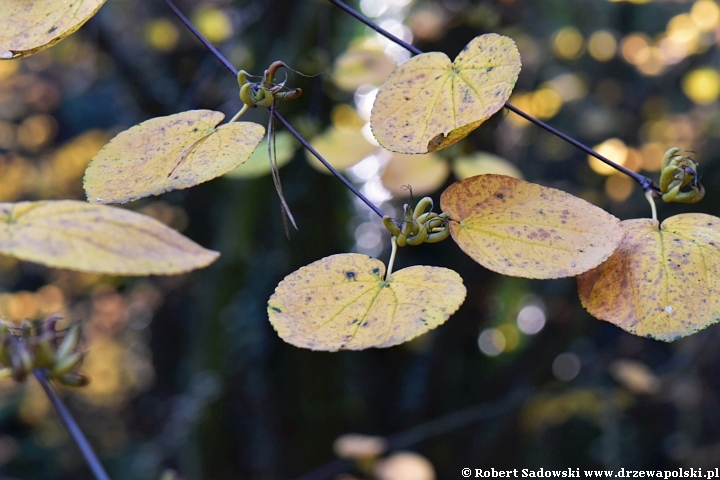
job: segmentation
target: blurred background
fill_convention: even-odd
[[[469,291],[465,304],[443,326],[407,344],[383,350],[330,353],[301,350],[280,341],[267,320],[266,303],[279,281],[300,267],[334,253],[359,252],[388,261],[390,240],[379,219],[314,162],[278,127],[277,152],[284,192],[300,229],[287,239],[263,144],[245,167],[197,187],[131,203],[127,208],[153,216],[223,256],[209,268],[186,275],[144,278],[110,277],[52,269],[0,256],[0,316],[17,321],[58,312],[68,321],[82,319],[87,356],[82,370],[93,379],[89,387],[61,392],[114,479],[157,479],[170,468],[186,479],[348,479],[411,480],[460,477],[461,468],[714,468],[720,461],[720,332],[715,326],[671,344],[636,337],[587,314],[578,301],[575,279],[535,281],[499,276],[474,263],[453,242],[400,249],[395,269],[418,264],[452,268],[460,273]],[[351,4],[388,30],[426,51],[441,51],[453,58],[474,36],[493,31],[515,39],[524,65],[510,102],[628,167],[657,179],[662,154],[672,145],[693,151],[708,195],[697,205],[658,205],[661,219],[682,212],[720,213],[720,49],[720,8],[713,0],[484,0],[363,0]],[[639,186],[504,109],[459,144],[430,156],[389,155],[374,144],[366,124],[378,84],[409,54],[323,0],[178,0],[178,5],[237,68],[259,75],[276,59],[298,71],[288,75],[288,86],[303,88],[302,98],[279,105],[283,115],[388,214],[398,216],[410,196],[438,195],[456,179],[487,172],[505,173],[573,193],[624,219],[651,216]],[[111,0],[78,32],[54,47],[27,58],[0,62],[0,201],[83,198],[82,175],[89,160],[114,134],[146,119],[198,108],[216,109],[231,117],[241,107],[236,79],[177,21],[162,1]],[[91,475],[37,383],[0,383],[0,477],[23,479],[85,479]],[[250,111],[246,118],[266,125],[267,111]]]

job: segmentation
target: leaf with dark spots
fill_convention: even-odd
[[[283,340],[298,347],[333,351],[341,349],[358,350],[373,347],[388,347],[402,343],[441,325],[463,302],[466,291],[458,274],[450,270],[436,267],[414,266],[394,272],[389,279],[383,280],[385,266],[379,261],[360,254],[342,254],[331,256],[310,264],[287,276],[278,286],[268,302],[268,314],[271,323]],[[310,278],[313,282],[308,286],[298,287],[298,278]],[[309,288],[313,293],[313,301],[309,304],[304,301]],[[348,281],[347,273],[354,273],[353,281]]]
[[[616,218],[583,200],[561,191],[540,186],[507,176],[490,174],[471,177],[450,186],[441,196],[441,209],[450,214],[450,233],[462,250],[483,266],[498,273],[529,278],[556,278],[574,276],[598,265],[612,254],[622,238],[623,232]]]
[[[578,289],[581,301],[591,315],[614,324],[633,334],[670,342],[699,331],[716,322],[720,316],[720,251],[715,244],[720,238],[720,219],[704,214],[682,214],[666,219],[660,226],[656,221],[648,219],[625,220],[621,224],[625,231],[623,241],[615,253],[603,264],[578,277]]]

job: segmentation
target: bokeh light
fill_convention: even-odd
[[[715,68],[700,68],[692,71],[683,77],[682,84],[682,89],[685,94],[689,98],[695,103],[701,105],[706,105],[715,102],[720,94],[720,74]]]
[[[197,29],[212,43],[220,43],[230,38],[233,34],[233,26],[230,18],[224,10],[214,7],[201,7],[192,15],[192,20]]]
[[[506,339],[502,332],[496,328],[485,328],[480,334],[478,338],[478,345],[481,352],[488,356],[493,357],[498,355],[504,351],[506,344]]]
[[[625,143],[621,140],[617,138],[611,138],[593,147],[593,149],[601,155],[620,165],[624,165],[626,161],[628,153],[628,149]],[[588,156],[588,162],[593,171],[602,175],[610,175],[616,172],[615,168],[610,166],[593,156]]]
[[[577,28],[570,26],[561,29],[556,32],[552,40],[552,49],[556,56],[562,59],[571,60],[579,58],[584,52],[584,38]]]
[[[539,333],[544,327],[546,323],[546,316],[545,311],[542,305],[534,304],[528,304],[521,309],[518,313],[516,321],[519,330],[525,334],[532,335]]]
[[[579,358],[575,353],[566,352],[557,356],[552,363],[552,373],[560,381],[568,382],[577,377],[581,369],[581,363]]]
[[[617,49],[617,42],[613,34],[605,30],[601,30],[593,33],[588,40],[588,52],[592,58],[598,61],[605,62],[611,59],[615,56]]]
[[[636,182],[626,175],[622,173],[616,172],[608,177],[605,182],[605,193],[610,199],[616,202],[624,202],[632,193]]]

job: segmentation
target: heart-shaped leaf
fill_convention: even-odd
[[[437,267],[413,266],[393,273],[388,280],[384,280],[385,265],[381,262],[360,254],[340,254],[327,257],[304,267],[289,275],[279,284],[268,302],[268,311],[270,322],[283,340],[295,346],[317,350],[335,351],[340,349],[359,350],[374,347],[383,348],[406,342],[444,323],[464,301],[466,290],[459,275],[454,271]]]
[[[57,43],[77,30],[98,11],[106,0],[0,0],[0,59],[6,59],[19,58],[30,55]]]
[[[176,231],[149,217],[124,209],[69,200],[32,202],[0,203],[0,252],[20,259],[55,267],[98,273],[126,275],[176,274],[207,266],[218,258],[218,253],[201,247]]]
[[[92,203],[125,203],[144,197],[194,186],[222,175],[236,168],[248,159],[264,136],[265,128],[261,125],[249,122],[234,122],[217,127],[225,114],[208,110],[192,110],[168,116],[151,119],[118,134],[92,159],[85,172],[84,185],[88,201]]]
[[[450,214],[450,231],[453,238],[463,251],[484,267],[502,274],[528,278],[548,279],[575,276],[596,266],[609,257],[620,243],[623,233],[619,220],[598,207],[565,192],[502,175],[489,174],[469,178],[451,185],[441,196],[441,209]]]
[[[626,220],[621,223],[626,233],[619,248],[605,263],[578,277],[578,290],[581,301],[591,315],[610,322],[633,334],[670,342],[699,331],[720,320],[720,218],[698,213],[678,215],[667,219],[659,227],[657,221],[649,219]]]
[[[434,52],[417,55],[398,66],[379,89],[371,114],[371,128],[378,142],[387,149],[401,153],[426,153],[444,148],[462,139],[501,108],[509,97],[516,82],[521,66],[520,55],[512,39],[496,34],[486,34],[475,38],[463,49],[453,63],[444,53]]]

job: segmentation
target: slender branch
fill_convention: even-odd
[[[272,113],[300,142],[311,153],[334,175],[361,200],[373,210],[378,216],[383,217],[384,213],[372,202],[368,199],[338,171],[331,165],[314,149],[310,145],[281,115],[276,109],[272,109]],[[237,70],[222,53],[213,46],[194,26],[190,21],[177,7],[171,0],[164,0],[169,7],[182,22],[215,57],[236,77],[238,73]]]
[[[504,106],[509,110],[521,116],[529,121],[564,140],[579,149],[634,179],[641,187],[645,192],[649,191],[659,195],[660,190],[659,186],[649,178],[632,171],[610,160],[592,149],[536,118],[519,109],[507,101]],[[422,51],[393,35],[359,13],[341,1],[339,0],[328,0],[330,2],[377,32],[416,55],[424,53]]]
[[[358,12],[339,0],[328,0],[333,4],[358,20],[382,35],[416,55],[422,54],[424,52],[395,36],[363,16]]]
[[[238,71],[221,52],[217,49],[205,38],[182,12],[178,8],[171,0],[164,0],[168,6],[182,22],[210,52],[214,54],[217,59],[235,76],[237,76]]]
[[[56,409],[61,419],[79,448],[86,462],[97,480],[110,480],[110,478],[78,425],[72,415],[53,388],[49,382],[44,369],[35,369],[33,373],[41,385],[55,409]]]
[[[382,218],[384,214],[375,204],[368,199],[338,171],[323,158],[279,113],[277,110],[273,109],[274,116],[300,141],[304,148],[311,152],[323,165],[360,199],[378,215]]]

